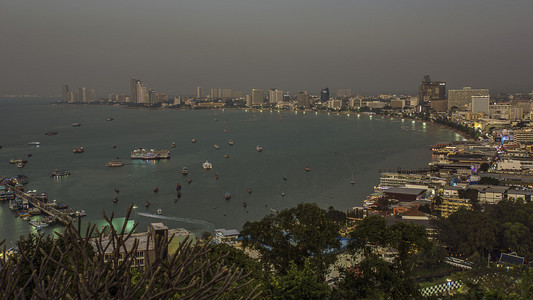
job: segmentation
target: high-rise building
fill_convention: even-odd
[[[473,89],[470,87],[465,87],[461,90],[448,90],[448,110],[455,107],[459,110],[463,111],[468,110],[470,105],[472,102],[472,96],[489,96],[489,89]]]
[[[96,100],[96,93],[95,89],[88,89],[87,92],[87,101],[88,103],[93,102],[97,101]]]
[[[253,89],[252,92],[252,106],[255,106],[262,105],[264,101],[264,91],[260,89]]]
[[[299,107],[309,107],[310,105],[310,98],[307,92],[308,91],[299,91],[297,95],[297,102]]]
[[[472,113],[484,113],[485,115],[489,115],[489,107],[490,97],[488,96],[472,96],[471,103],[471,109]]]
[[[202,96],[202,88],[199,86],[197,86],[196,91],[196,98],[201,98]]]
[[[329,89],[327,86],[326,88],[322,89],[320,95],[321,102],[323,103],[327,102],[330,98],[330,94]]]
[[[79,101],[78,94],[74,92],[69,92],[69,103],[75,103]]]
[[[269,103],[276,103],[282,101],[283,101],[283,91],[278,89],[269,89],[269,94],[268,99],[269,97]]]
[[[420,85],[418,91],[419,106],[422,111],[429,111],[431,104],[431,100],[446,100],[446,83],[442,81],[431,81],[430,75],[425,75],[423,80]]]
[[[136,86],[135,93],[137,97],[136,99],[136,103],[143,104],[149,104],[149,96],[147,87],[142,84],[141,81],[137,80],[136,82]]]
[[[222,90],[221,97],[227,99],[233,98],[232,97],[232,89],[225,88],[223,89]]]
[[[62,98],[63,102],[69,102],[69,88],[67,84],[63,85],[63,87]]]
[[[87,95],[86,88],[84,87],[80,88],[79,89],[79,97],[78,95],[79,102],[83,103],[87,103]]]
[[[351,89],[338,89],[337,92],[337,98],[341,99],[346,98],[350,98],[352,96],[352,92]]]
[[[251,107],[252,105],[252,99],[251,95],[246,95],[245,100],[246,98],[246,105],[247,107]]]
[[[137,98],[136,91],[137,80],[132,76],[130,80],[130,100],[131,98],[133,102],[135,102]]]
[[[212,99],[214,99],[221,98],[222,96],[222,89],[220,88],[211,88],[211,92],[210,95]]]
[[[233,91],[232,95],[234,99],[235,98],[236,99],[244,97],[243,96],[243,92],[241,91]]]

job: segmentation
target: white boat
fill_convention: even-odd
[[[256,151],[261,152],[263,151],[263,147],[258,145],[256,147]]]
[[[210,163],[206,160],[202,165],[203,169],[212,169],[212,164]]]
[[[230,145],[234,145],[234,141],[233,140],[229,140],[228,143]]]
[[[187,175],[188,173],[188,168],[187,167],[183,167],[182,170],[182,175]]]
[[[213,147],[216,149],[220,149],[220,146],[218,144],[214,144]]]
[[[194,143],[198,142],[197,141],[196,138],[192,138],[191,142]]]
[[[157,213],[158,215],[162,215],[162,210],[160,207],[158,210],[157,208]]]
[[[40,144],[40,142],[36,141],[31,141],[33,142],[28,142],[28,145],[35,146],[39,146]]]

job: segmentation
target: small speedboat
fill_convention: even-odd
[[[189,176],[188,181],[189,185],[192,181],[192,180]]]
[[[194,138],[192,138],[191,142],[194,143],[196,143],[198,141]]]
[[[22,162],[18,162],[20,163],[17,163],[17,167],[19,168],[23,168],[25,165],[26,164]]]
[[[29,142],[28,145],[35,146],[39,146],[40,144],[40,142],[36,141],[32,141],[34,142]]]
[[[157,214],[160,215],[162,215],[162,209],[160,208],[157,209]]]
[[[210,163],[206,160],[202,165],[203,169],[212,169],[212,164]]]
[[[182,195],[180,191],[178,191],[177,194],[177,198],[181,198]]]
[[[118,197],[116,194],[113,199],[114,204],[115,203],[118,202]]]
[[[218,144],[214,144],[213,147],[214,148],[216,149],[220,149],[220,146]]]
[[[284,197],[285,195],[285,193],[283,192],[281,192],[281,196]]]
[[[84,148],[82,147],[78,147],[73,149],[73,153],[82,153],[84,152]]]
[[[114,119],[110,117],[106,118],[106,121],[113,121]]]
[[[230,156],[227,154],[224,155],[225,158],[229,158]]]
[[[80,127],[81,125],[81,123],[72,123],[72,126],[75,127]]]
[[[247,207],[247,202],[245,201],[243,201],[243,207]]]
[[[218,173],[215,173],[215,179],[219,179],[219,177]]]
[[[226,193],[225,195],[225,199],[228,200],[232,197],[231,196],[230,193]]]

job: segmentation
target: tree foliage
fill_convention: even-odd
[[[315,204],[305,203],[300,203],[295,208],[285,209],[278,213],[268,215],[258,221],[245,223],[241,232],[243,239],[243,247],[252,248],[258,251],[261,257],[261,261],[266,264],[266,268],[272,268],[281,273],[286,273],[289,269],[292,260],[297,266],[303,266],[307,258],[316,271],[323,276],[330,265],[336,260],[336,256],[330,253],[340,247],[339,236],[339,226],[326,217],[326,212]]]
[[[81,232],[81,222],[77,227],[71,224],[67,225],[62,233],[58,233],[54,240],[41,236],[31,236],[31,242],[22,239],[19,244],[19,253],[12,258],[0,260],[0,294],[7,299],[31,298],[40,299],[94,299],[98,298],[109,299],[161,299],[175,297],[187,299],[230,297],[233,293],[256,283],[241,269],[224,263],[225,254],[213,258],[208,257],[210,250],[207,244],[189,240],[181,243],[177,251],[165,260],[164,255],[171,239],[157,239],[153,242],[155,261],[147,260],[141,272],[136,259],[140,242],[125,231],[132,207],[129,208],[122,231],[116,230],[112,223],[113,217],[104,216],[109,225],[106,229],[109,234],[105,239],[96,226],[89,226],[86,232]],[[245,298],[251,298],[259,295],[257,289],[252,288]],[[125,247],[131,241],[132,247]],[[28,277],[24,270],[30,270]],[[151,243],[147,242],[146,250]]]

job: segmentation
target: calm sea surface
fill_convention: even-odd
[[[269,111],[253,112],[230,110],[162,110],[132,109],[110,106],[53,105],[49,99],[0,99],[1,126],[0,141],[0,176],[27,175],[30,181],[24,189],[48,193],[49,199],[64,203],[76,210],[84,209],[88,214],[82,220],[94,222],[101,220],[103,211],[124,217],[128,206],[132,203],[137,206],[132,216],[139,224],[142,231],[151,222],[163,222],[170,227],[183,227],[197,234],[217,228],[240,229],[246,221],[259,219],[274,210],[292,207],[301,202],[314,202],[323,208],[332,206],[340,210],[358,206],[379,182],[379,169],[412,168],[425,167],[431,158],[430,144],[462,139],[459,135],[428,123],[378,117]],[[7,202],[0,202],[0,239],[11,241],[34,230],[29,223],[16,217],[9,208]],[[129,160],[130,152],[137,147],[171,150],[171,159],[158,161]],[[48,175],[55,168],[71,171],[70,177],[55,179]],[[9,164],[9,159],[20,158],[28,159],[26,166],[21,169]],[[126,166],[114,168],[105,167],[106,163],[119,157]],[[181,174],[182,167],[188,167],[192,181],[189,185],[186,177]],[[176,199],[176,183],[182,184],[182,198]],[[201,168],[206,159],[213,164],[213,169],[206,171]],[[73,154],[72,149],[79,146],[85,147],[85,153]],[[118,203],[112,203],[115,188],[120,190]],[[41,147],[28,146],[31,141],[41,141]],[[56,136],[44,136],[47,131],[58,131]],[[162,216],[154,214],[159,207],[164,211]],[[264,152],[256,152],[256,145],[263,146]],[[226,192],[231,193],[231,200],[223,199]],[[72,127],[73,122],[81,122],[81,127]],[[144,208],[147,200],[152,204],[149,208]],[[232,146],[228,145],[230,138],[236,143]],[[213,144],[219,144],[221,149],[214,149]],[[191,138],[196,138],[199,142],[192,144]],[[350,184],[353,175],[357,184]],[[176,148],[171,148],[171,142],[176,142]],[[157,185],[159,193],[152,192]],[[114,121],[105,121],[110,116]],[[304,171],[307,165],[311,172]],[[252,193],[246,192],[250,186]]]

